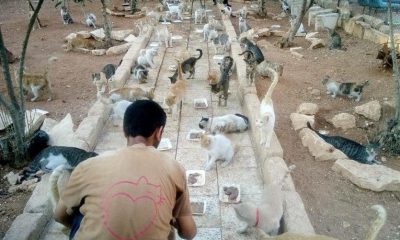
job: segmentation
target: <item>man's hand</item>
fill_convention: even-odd
[[[54,220],[64,225],[65,226],[70,228],[72,223],[72,216],[67,213],[67,208],[61,200],[59,200],[59,201],[54,212]]]
[[[195,236],[197,232],[197,228],[193,218],[192,216],[184,216],[186,217],[181,217],[176,219],[176,222],[174,222],[174,227],[177,228],[179,236],[184,239],[193,239]]]

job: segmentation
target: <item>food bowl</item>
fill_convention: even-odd
[[[192,211],[192,214],[195,215],[203,215],[205,214],[206,206],[206,201],[192,201],[194,202],[190,202],[191,207]]]
[[[186,172],[186,176],[188,184],[188,186],[193,187],[197,187],[205,185],[205,171],[203,170],[187,170]]]
[[[194,108],[199,109],[206,109],[208,106],[207,99],[205,98],[196,98],[198,99],[194,99]]]
[[[206,132],[203,130],[195,129],[191,129],[188,134],[187,133],[186,139],[192,141],[200,141],[201,136]]]
[[[157,149],[161,151],[166,151],[172,149],[172,145],[170,140],[168,139],[170,138],[162,138]]]

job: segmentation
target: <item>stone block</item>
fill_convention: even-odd
[[[284,222],[283,228],[284,232],[287,232],[303,234],[315,234],[314,229],[310,221],[308,216],[301,198],[297,192],[291,191],[283,191],[284,197],[284,212],[283,216]]]
[[[125,38],[129,35],[133,33],[133,30],[113,30],[115,31],[111,31],[111,38],[116,40],[119,41],[124,41]]]
[[[387,25],[383,25],[379,27],[379,31],[384,34],[387,34],[387,36],[390,32],[390,27]]]
[[[87,39],[91,37],[91,36],[90,32],[86,31],[78,31],[80,32],[76,32],[76,36],[79,37]]]
[[[75,133],[78,139],[79,139],[87,143],[89,147],[89,149],[94,149],[97,143],[99,135],[102,130],[104,126],[102,118],[99,116],[89,116],[83,119]]]
[[[317,29],[317,24],[315,24],[315,31],[318,31],[326,29],[324,28],[334,29],[336,28],[337,20],[338,22],[339,14],[337,13],[323,13],[325,14],[320,14],[315,17],[315,22],[322,22],[322,29],[318,28]]]
[[[292,123],[292,127],[293,127],[295,131],[299,130],[303,128],[307,128],[307,122],[308,122],[313,126],[315,121],[314,116],[312,116],[296,113],[292,113],[291,112],[290,117]]]
[[[370,28],[368,28],[364,30],[364,39],[375,43],[380,44],[387,43],[389,39],[389,37],[388,35],[381,32],[377,30]]]
[[[90,34],[98,41],[103,41],[105,38],[105,33],[103,28],[98,28],[98,29],[91,31]]]
[[[98,100],[97,100],[88,111],[88,116],[100,116],[102,119],[104,124],[107,121],[110,115],[112,107],[110,104],[104,104],[102,101]]]
[[[364,33],[364,29],[363,25],[360,24],[363,22],[357,21],[356,21],[354,25],[352,35],[353,35],[359,38],[363,39]]]
[[[348,20],[344,20],[342,21],[342,25],[346,33],[351,34],[352,34],[354,29],[355,21],[354,19],[350,19]]]
[[[307,128],[303,128],[299,133],[299,136],[301,139],[303,146],[307,147],[311,155],[314,156],[316,161],[320,161],[335,160],[344,158],[348,157],[342,152],[331,145],[327,143],[321,138],[313,131],[312,130]]]
[[[48,118],[46,117],[41,127],[41,131],[42,130],[48,133],[49,133],[54,126],[58,124],[58,121],[54,120],[55,119]]]
[[[41,233],[46,225],[48,218],[44,214],[40,213],[24,213],[16,217],[11,226],[8,230],[3,239],[4,240],[29,240],[38,239]]]
[[[50,174],[46,174],[42,176],[41,180],[36,186],[24,209],[23,213],[42,213],[45,217],[50,218],[50,217],[52,213],[52,209],[50,203],[48,194],[49,190],[49,178]]]
[[[309,11],[308,20],[308,26],[312,26],[310,25],[315,22],[316,15],[317,16],[323,14],[331,13],[335,11],[332,9],[320,9],[322,10],[318,10],[310,12]]]
[[[356,113],[365,117],[371,120],[375,121],[379,121],[379,120],[381,116],[381,106],[378,100],[375,100],[359,106],[357,106],[355,107],[355,111]]]
[[[331,121],[334,127],[337,128],[341,128],[345,130],[353,128],[356,126],[356,119],[354,115],[347,113],[341,113],[334,116]]]
[[[54,221],[54,219],[51,219],[47,225],[46,229],[43,232],[41,237],[39,238],[42,240],[68,240],[69,238],[70,237],[66,234],[69,234],[69,229],[62,225]]]
[[[307,115],[315,115],[318,111],[318,105],[314,103],[304,102],[299,105],[296,110],[296,113]]]
[[[122,44],[117,46],[110,47],[106,52],[106,55],[117,55],[127,52],[127,51],[131,45],[133,43],[124,43],[126,44]]]
[[[340,159],[335,162],[332,168],[335,171],[339,173],[346,178],[359,187],[379,192],[382,191],[400,191],[400,172],[387,167],[383,165],[375,165],[363,164],[352,160],[346,159]]]
[[[91,50],[91,54],[95,56],[101,56],[106,54],[106,49],[94,49],[96,50]]]
[[[279,183],[284,179],[286,175],[289,170],[284,160],[280,157],[272,157],[270,158],[266,158],[263,165],[262,164],[263,169],[264,181],[265,184],[275,183]],[[282,189],[286,191],[296,191],[295,188],[293,181],[290,175],[284,180],[283,184]]]

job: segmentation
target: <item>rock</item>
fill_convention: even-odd
[[[88,145],[83,141],[78,138],[73,130],[74,125],[73,124],[72,119],[70,114],[66,114],[68,115],[50,130],[52,131],[48,132],[50,139],[49,144],[53,146],[67,146],[80,148],[85,150],[89,150]]]
[[[129,35],[133,33],[133,30],[113,30],[115,31],[111,31],[111,38],[116,40],[119,41],[124,41],[125,38]]]
[[[76,36],[87,39],[87,38],[91,38],[91,36],[92,36],[90,32],[86,31],[80,31],[76,33]]]
[[[16,217],[11,226],[8,230],[3,239],[4,240],[24,240],[39,239],[40,235],[45,227],[47,223],[48,219],[44,214],[38,213],[24,213]]]
[[[96,50],[91,50],[91,54],[97,56],[101,56],[106,54],[106,49],[94,49]]]
[[[296,112],[300,114],[309,115],[315,115],[318,111],[318,105],[313,103],[309,103],[305,102],[305,103],[300,104],[297,109]]]
[[[296,191],[295,188],[293,181],[290,175],[289,175],[285,178],[286,175],[289,170],[285,162],[285,160],[279,157],[269,157],[264,160],[264,172],[263,170],[264,176],[268,175],[268,178],[264,177],[266,183],[277,183],[283,179],[285,180],[282,183],[282,190],[285,191]]]
[[[310,93],[312,94],[310,95],[316,96],[320,96],[321,92],[319,89],[312,89]]]
[[[267,37],[271,36],[271,33],[269,28],[262,28],[257,31],[257,35],[260,37]]]
[[[106,51],[106,55],[118,55],[124,53],[128,50],[131,45],[131,43],[126,43],[124,44],[123,44],[116,46],[111,47]]]
[[[355,108],[355,112],[358,114],[363,116],[374,121],[379,121],[379,120],[381,116],[381,106],[378,100],[374,100],[374,101],[369,102],[360,106],[356,106]]]
[[[53,127],[59,123],[59,122],[53,119],[46,117],[44,121],[42,127],[41,125],[41,130],[45,131],[45,132],[49,133]]]
[[[102,116],[89,116],[85,118],[82,121],[74,134],[81,140],[87,143],[89,148],[90,149],[94,149],[95,146],[100,135],[100,133],[104,126]]]
[[[382,165],[373,165],[363,164],[352,160],[346,159],[341,159],[336,161],[332,168],[332,169],[348,179],[353,183],[359,187],[379,192],[382,191],[400,191],[400,172],[387,167]]]
[[[383,25],[379,27],[379,31],[385,34],[389,34],[390,32],[390,27],[387,25]]]
[[[136,38],[133,34],[129,34],[124,40],[126,42],[132,42],[136,41],[137,37]]]
[[[277,30],[272,30],[270,31],[272,36],[276,36],[281,37],[285,36],[286,32],[285,31]]]
[[[325,47],[325,41],[323,39],[317,38],[312,38],[308,39],[311,43],[310,47],[307,49],[316,49]]]
[[[356,125],[356,120],[354,115],[346,113],[341,113],[334,116],[331,121],[335,128],[341,128],[345,130],[352,128],[354,128]]]
[[[50,174],[45,174],[47,175],[42,176],[41,180],[36,186],[33,192],[24,209],[24,213],[40,213],[44,214],[49,217],[50,217],[51,213],[52,213],[52,209],[50,205],[48,194],[49,190],[49,178]]]
[[[35,187],[39,179],[35,178],[33,179],[32,179],[25,181],[18,185],[11,186],[8,190],[9,193],[13,193],[19,191],[32,191]]]
[[[308,127],[307,126],[307,122],[311,122],[310,123],[312,127],[314,124],[314,116],[310,116],[302,114],[296,113],[292,113],[291,112],[290,117],[294,130],[296,131],[300,129]]]
[[[7,181],[8,181],[10,185],[16,185],[16,184],[19,180],[19,175],[14,173],[15,172],[10,171],[12,172],[10,172],[3,177],[3,179],[7,179]]]
[[[307,128],[303,128],[299,133],[303,146],[308,147],[308,149],[311,155],[314,156],[316,161],[336,160],[339,159],[347,158],[347,156],[342,152],[331,145],[327,143],[321,138],[313,131],[312,130]]]
[[[89,33],[98,41],[103,41],[105,39],[105,35],[104,30],[103,28],[99,28],[99,29],[94,30]]]

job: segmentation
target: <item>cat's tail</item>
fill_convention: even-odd
[[[243,118],[243,119],[245,122],[247,126],[246,130],[247,130],[250,124],[249,118],[241,114],[236,113],[235,115],[239,117]]]
[[[47,64],[45,70],[44,76],[47,81],[48,81],[48,74],[50,67],[50,65],[58,59],[58,58],[54,56],[50,56],[48,59]]]
[[[377,213],[377,217],[373,223],[371,225],[365,238],[365,240],[375,240],[379,232],[385,223],[387,218],[387,213],[385,209],[382,205],[373,205],[371,208],[375,210]]]
[[[200,54],[198,58],[195,58],[198,60],[202,57],[203,53],[201,49],[196,49],[196,52],[197,50]]]
[[[50,200],[52,204],[53,208],[55,208],[60,198],[60,190],[58,186],[58,181],[63,174],[66,173],[67,169],[66,165],[61,165],[54,169],[49,178],[49,188]]]
[[[272,94],[274,90],[274,89],[277,84],[279,80],[279,77],[277,72],[273,69],[268,67],[267,70],[271,72],[272,72],[273,76],[273,80],[270,86],[267,91],[266,95],[265,95],[264,99],[268,99],[267,100],[272,98]]]
[[[181,63],[177,58],[176,62],[177,60],[177,68],[178,76],[178,80],[184,80],[183,77],[182,71],[182,67]],[[201,50],[200,51],[201,53]]]
[[[366,80],[359,85],[364,86],[370,85],[369,84],[369,80]]]
[[[255,55],[249,50],[245,50],[245,51],[237,55],[239,55],[240,56],[246,54],[244,53],[248,53],[252,55],[253,56]]]

